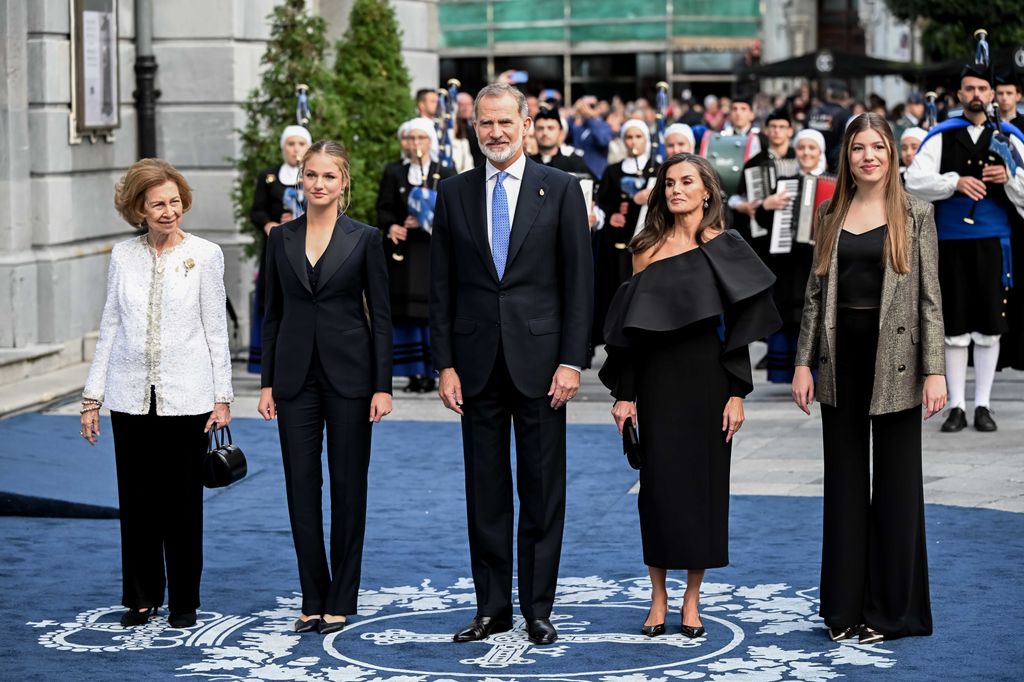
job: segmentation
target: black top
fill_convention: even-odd
[[[673,332],[710,321],[714,327],[724,316],[724,333],[721,362],[730,376],[731,395],[746,396],[753,388],[747,345],[778,330],[782,323],[772,300],[771,289],[775,277],[736,230],[729,230],[696,249],[656,261],[621,285],[610,305],[604,329],[608,357],[598,376],[618,400],[635,400],[631,355],[631,351],[639,351],[638,342],[649,334]]]
[[[315,265],[311,264],[307,257],[306,261],[307,277],[312,291],[315,295],[318,288],[318,283],[323,257],[320,258]]]
[[[841,230],[838,248],[838,259],[837,296],[839,308],[855,308],[868,309],[880,307],[884,271],[883,262],[884,247],[887,233],[885,224],[861,234],[856,234],[845,230]]]

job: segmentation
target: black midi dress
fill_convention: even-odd
[[[753,388],[747,344],[777,330],[782,324],[772,299],[774,276],[737,232],[730,230],[693,250],[654,262],[621,286],[612,301],[604,330],[609,356],[599,376],[617,400],[636,400],[638,428],[646,462],[640,472],[639,512],[645,565],[667,569],[704,569],[728,565],[728,518],[731,445],[722,429],[723,411],[730,396],[745,397]]]

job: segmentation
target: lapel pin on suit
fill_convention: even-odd
[[[542,188],[540,189],[539,190],[539,194],[540,196],[544,196],[545,193],[543,188]]]

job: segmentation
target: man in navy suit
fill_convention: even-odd
[[[462,417],[469,541],[477,603],[476,618],[453,636],[456,642],[474,641],[512,628],[513,508],[509,431],[515,429],[520,515],[518,533],[518,574],[520,607],[532,642],[550,645],[558,636],[549,619],[555,593],[565,509],[565,405],[579,389],[580,368],[586,362],[593,305],[593,270],[587,212],[578,179],[525,157],[521,142],[531,123],[524,95],[510,85],[494,84],[481,89],[474,103],[475,129],[488,163],[440,183],[432,235],[430,319],[435,365],[440,371],[439,392],[444,405]]]

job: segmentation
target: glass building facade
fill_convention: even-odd
[[[588,93],[606,98],[616,93],[625,98],[653,95],[657,81],[670,81],[676,95],[686,86],[698,97],[706,92],[728,93],[744,56],[760,36],[762,0],[440,0],[439,8],[441,72],[442,81],[457,76],[467,89],[476,89],[507,69],[527,71],[530,77],[525,89],[534,94],[548,87],[562,91],[568,100]]]

